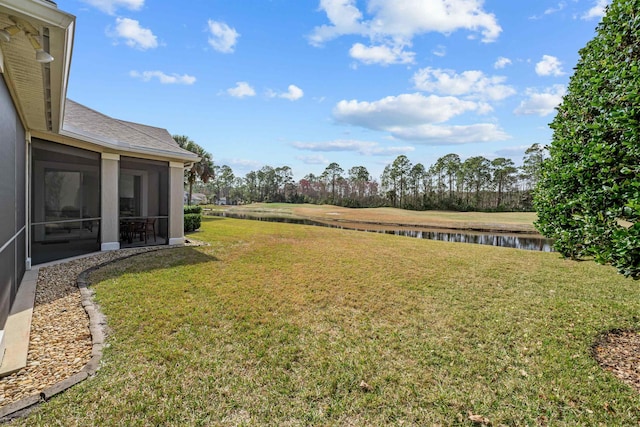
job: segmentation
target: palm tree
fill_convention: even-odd
[[[191,204],[193,186],[198,179],[205,183],[214,177],[214,167],[211,155],[206,150],[184,135],[173,135],[173,138],[180,147],[193,153],[200,157],[200,161],[194,162],[191,168],[185,171],[185,179],[189,186],[187,205]]]

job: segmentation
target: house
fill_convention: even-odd
[[[196,155],[178,147],[167,130],[112,118],[66,98],[74,36],[75,17],[58,9],[55,3],[47,0],[3,0],[0,4],[0,198],[0,334],[0,353],[3,347],[4,326],[24,274],[34,264],[102,250],[113,250],[132,245],[157,244],[178,244],[184,242],[183,225],[183,170],[199,159]]]
[[[191,198],[191,203],[188,203],[189,195],[189,194],[186,190],[184,193],[184,204],[198,205],[203,204],[207,204],[207,198],[206,194],[200,193],[192,193]]]

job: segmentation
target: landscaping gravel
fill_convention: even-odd
[[[0,408],[23,398],[38,394],[44,390],[68,378],[82,370],[92,356],[92,343],[88,316],[81,304],[80,292],[76,282],[78,275],[83,271],[94,266],[142,252],[159,249],[155,247],[145,247],[106,252],[46,267],[39,269],[31,329],[30,341],[26,367],[15,373],[0,379]]]

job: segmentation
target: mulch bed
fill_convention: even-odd
[[[594,357],[604,369],[611,372],[622,381],[640,392],[640,333],[636,331],[626,331],[616,330],[603,335],[593,348]]]

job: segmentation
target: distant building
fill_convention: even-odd
[[[202,193],[192,193],[191,201],[190,205],[208,204],[208,200],[206,195]],[[189,196],[188,191],[184,191],[184,204],[189,204],[188,201]]]

